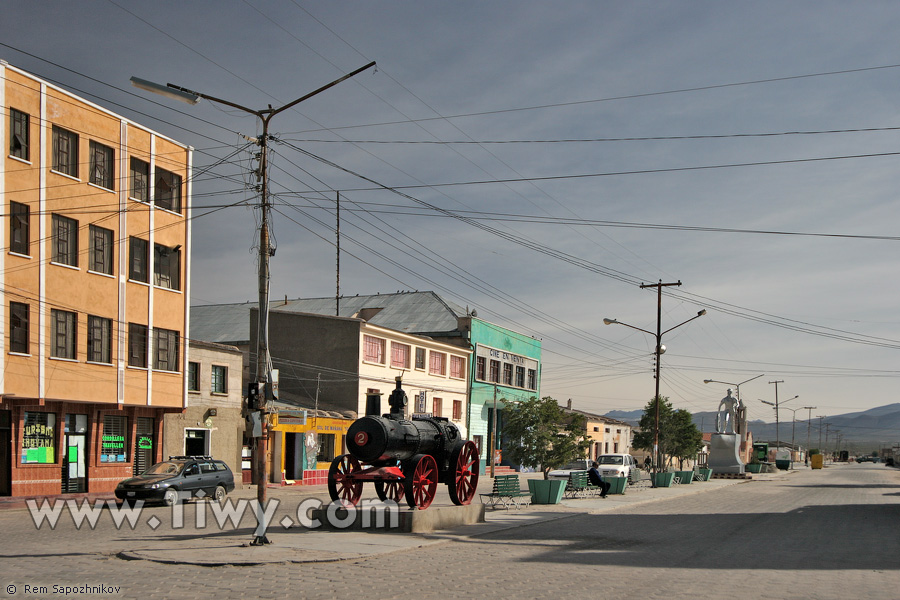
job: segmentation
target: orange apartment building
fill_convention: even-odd
[[[0,138],[4,144],[0,189],[4,221],[0,231],[0,412],[0,496],[24,497],[76,493],[108,493],[122,480],[160,459],[163,414],[185,408],[186,331],[188,318],[190,173],[192,149],[0,61]]]

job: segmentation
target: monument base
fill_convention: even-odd
[[[743,474],[745,470],[744,464],[740,457],[740,436],[736,434],[717,434],[711,435],[710,452],[708,462],[708,467],[712,469],[714,474]]]

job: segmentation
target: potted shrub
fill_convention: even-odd
[[[675,473],[666,471],[662,471],[655,474],[651,474],[651,479],[654,487],[670,487],[673,485]]]
[[[560,467],[571,461],[585,456],[589,443],[585,438],[586,419],[583,415],[566,413],[551,396],[540,399],[533,397],[526,401],[507,404],[504,414],[505,455],[514,463],[538,469],[543,473],[543,479],[527,479],[534,504],[551,504],[560,503],[567,482],[563,479],[550,479],[548,475],[550,470]]]

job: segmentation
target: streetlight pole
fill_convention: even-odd
[[[269,261],[274,252],[270,245],[269,224],[270,207],[268,185],[267,154],[269,135],[269,123],[273,117],[318,94],[374,66],[374,61],[274,110],[271,105],[261,110],[255,110],[236,103],[169,83],[165,86],[134,77],[130,80],[135,87],[195,105],[201,98],[233,108],[257,117],[262,125],[262,134],[255,141],[260,149],[259,166],[257,176],[259,182],[260,200],[259,204],[260,212],[258,273],[258,285],[259,299],[255,382],[259,385],[259,390],[272,389],[272,373],[268,342],[269,286]],[[267,427],[266,394],[260,393],[258,409],[263,433],[258,439],[256,448],[258,519],[259,526],[251,545],[260,545],[270,543],[265,534],[265,523],[262,515],[265,504],[268,474],[267,455]]]
[[[717,383],[734,386],[736,389],[737,398],[740,404],[741,397],[740,394],[740,386],[744,384],[764,376],[766,374],[761,374],[749,379],[744,381],[740,383],[734,383],[715,380],[709,379],[705,379],[704,382],[706,384],[713,383]]]
[[[807,407],[803,407],[809,410],[808,419],[808,425],[807,448],[807,459],[809,455],[810,445],[811,421],[811,410],[818,408],[816,407],[811,406]]]
[[[776,457],[779,445],[780,447],[780,425],[779,421],[778,400],[778,384],[783,382],[783,380],[775,380],[777,381],[769,382],[769,384],[775,384],[775,400],[776,422]]]
[[[655,424],[653,454],[653,474],[656,475],[659,471],[659,432],[660,402],[660,382],[661,354],[665,353],[665,348],[661,343],[663,335],[677,328],[706,314],[706,309],[700,310],[697,315],[664,331],[661,331],[662,288],[670,286],[680,286],[682,282],[670,283],[664,283],[660,280],[657,284],[641,284],[641,288],[657,287],[658,293],[657,329],[656,333],[621,322],[615,319],[603,318],[604,325],[618,324],[655,336],[656,342],[654,354],[656,359],[655,372]],[[656,487],[656,478],[654,477],[652,486]]]

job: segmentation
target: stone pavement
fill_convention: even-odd
[[[746,480],[711,480],[666,488],[632,487],[625,494],[591,498],[565,499],[558,505],[534,505],[517,509],[485,508],[485,522],[426,534],[403,534],[376,530],[350,531],[310,529],[294,524],[288,528],[279,525],[280,519],[277,515],[266,533],[271,545],[249,546],[251,536],[247,529],[227,535],[207,535],[202,532],[174,540],[166,537],[158,539],[142,539],[140,545],[118,553],[121,558],[179,564],[210,566],[282,563],[310,563],[340,561],[424,547],[457,539],[472,538],[508,529],[586,514],[594,514],[613,511],[624,507],[682,497],[740,484]],[[297,505],[301,499],[314,498],[328,502],[327,492],[322,486],[269,488],[267,496],[289,507]],[[432,507],[453,506],[442,484]],[[232,500],[255,499],[256,488],[248,488],[231,493]],[[787,477],[789,472],[753,475],[755,481]],[[485,476],[479,481],[479,492],[489,493],[492,484],[490,478]],[[375,496],[371,487],[365,487],[363,497]]]

